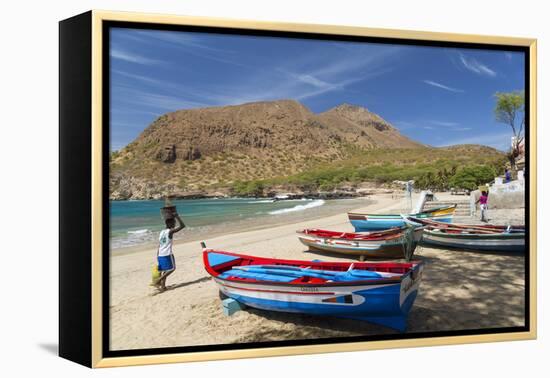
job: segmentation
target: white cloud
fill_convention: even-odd
[[[325,48],[318,49],[315,44],[299,55],[291,59],[282,56],[253,67],[247,66],[243,59],[229,50],[223,50],[192,34],[168,32],[134,32],[120,36],[144,44],[163,43],[172,45],[189,53],[219,62],[245,67],[247,71],[245,75],[227,76],[227,80],[222,82],[210,82],[199,85],[187,85],[183,82],[163,80],[153,76],[143,76],[128,72],[114,71],[112,72],[138,81],[149,86],[153,93],[163,96],[169,95],[174,98],[181,98],[183,103],[192,101],[210,106],[233,105],[257,101],[264,101],[288,98],[303,100],[335,91],[343,91],[352,85],[384,74],[391,71],[392,58],[404,49],[397,47],[368,49],[361,45],[350,45],[337,53],[327,53]],[[142,64],[155,63],[150,59],[115,48],[110,53],[116,58]],[[177,64],[178,69],[186,69],[185,62]],[[142,88],[132,83],[125,83],[127,87]],[[164,101],[164,105],[178,102]],[[194,67],[188,67],[191,72]]]
[[[110,57],[116,59],[139,64],[146,65],[150,65],[161,64],[162,62],[158,60],[152,59],[133,53],[119,49],[115,48],[111,48],[110,53]]]
[[[456,122],[442,121],[437,121],[431,120],[430,123],[435,125],[447,127],[452,127],[457,126],[460,124]]]
[[[400,130],[414,129],[421,130],[419,129],[432,130],[438,130],[446,132],[451,131],[456,131],[456,132],[473,130],[473,127],[463,127],[457,122],[446,121],[432,120],[418,120],[418,119],[413,122],[400,120],[389,122]]]
[[[445,132],[452,131],[469,131],[474,129],[471,127],[461,127],[459,122],[454,122],[447,121],[429,120],[417,120],[414,122],[398,120],[399,121],[389,122],[391,123],[400,130],[414,129],[437,130],[443,130],[443,127]]]
[[[202,39],[192,33],[175,32],[167,31],[139,31],[128,32],[120,35],[121,37],[135,41],[145,45],[163,44],[170,48],[174,48],[189,54],[202,58],[223,63],[229,64],[243,68],[249,69],[258,69],[256,67],[231,59],[232,56],[236,56],[236,52],[232,50],[210,46]]]
[[[388,68],[382,64],[388,63],[388,59],[404,50],[401,47],[393,47],[382,48],[378,47],[377,51],[375,52],[359,47],[347,54],[343,53],[336,56],[329,60],[324,61],[316,69],[312,70],[311,74],[319,77],[332,76],[336,76],[344,74],[349,74],[350,72],[383,67]],[[319,57],[313,55],[308,58],[310,64],[319,62]]]
[[[136,105],[143,109],[144,108],[164,110],[164,112],[185,109],[210,106],[208,104],[202,103],[191,99],[187,99],[179,96],[174,96],[166,95],[150,92],[146,92],[130,87],[119,85],[115,85],[112,87],[113,91],[113,98],[115,95],[117,99],[123,103],[128,104]]]
[[[203,106],[225,105],[232,104],[233,98],[212,90],[208,90],[205,85],[203,88],[190,87],[180,84],[174,81],[162,80],[147,76],[135,74],[119,70],[112,70],[112,82],[120,87],[124,87],[128,90],[135,90],[135,83],[125,84],[120,80],[120,76],[129,78],[135,81],[139,81],[155,89],[151,93],[171,95],[174,98],[182,98],[182,102],[188,102],[192,99]],[[143,92],[139,90],[137,92]]]
[[[117,75],[136,80],[151,87],[152,93],[162,95],[170,95],[174,98],[182,98],[182,102],[194,101],[205,106],[234,105],[249,102],[290,98],[301,100],[321,95],[332,91],[343,90],[348,86],[389,72],[389,68],[377,69],[381,62],[372,57],[363,60],[363,64],[359,64],[356,59],[351,65],[346,57],[338,56],[320,64],[316,59],[309,56],[298,65],[313,66],[310,71],[302,72],[285,68],[278,68],[279,62],[273,62],[272,66],[268,66],[250,73],[244,78],[240,76],[238,81],[225,83],[210,83],[199,86],[189,86],[152,77],[117,70],[113,70],[113,80],[117,80]],[[134,83],[126,83],[126,88],[135,88]],[[163,101],[164,104],[178,103],[174,101]],[[360,73],[353,71],[360,69]]]
[[[277,62],[247,76],[247,80],[240,80],[233,85],[227,84],[226,87],[230,85],[231,92],[226,95],[228,101],[226,105],[257,101],[264,101],[289,98],[298,100],[302,100],[325,94],[334,91],[346,90],[348,86],[377,77],[391,71],[386,60],[385,66],[381,54],[375,60],[372,56],[368,59],[355,59],[349,56],[336,56],[319,64],[319,60],[314,53],[304,54],[304,58],[297,63],[280,67]],[[309,71],[299,69],[304,66],[310,67]]]
[[[110,111],[111,116],[121,117],[130,115],[134,115],[138,114],[152,116],[157,117],[161,115],[163,113],[159,112],[156,112],[139,109],[134,108],[136,107],[129,108],[125,108],[118,106],[115,108],[111,108]]]
[[[311,75],[307,74],[300,74],[302,75],[297,75],[296,78],[304,83],[309,84],[318,88],[324,88],[333,87],[334,85],[319,79]]]
[[[185,33],[174,31],[155,31],[151,30],[147,31],[140,30],[134,32],[144,38],[140,41],[147,43],[150,42],[150,38],[164,42],[178,45],[182,47],[190,47],[216,53],[229,54],[236,54],[233,50],[219,48],[210,46],[198,37],[191,33]]]
[[[424,80],[423,82],[429,85],[449,91],[457,93],[462,93],[466,91],[459,89],[447,86],[443,84],[430,80]]]
[[[459,53],[460,60],[464,67],[470,71],[483,76],[496,77],[497,73],[486,65],[480,62],[473,58],[469,58],[465,57],[462,53]]]
[[[255,92],[260,96],[259,100],[266,100],[276,98],[292,98],[300,100],[317,96],[333,91],[344,90],[351,85],[374,78],[392,71],[391,63],[393,58],[403,50],[400,48],[394,47],[376,50],[375,52],[358,47],[354,49],[349,46],[343,53],[321,56],[314,50],[304,54],[298,59],[291,61],[285,61],[283,67],[271,71],[268,67],[251,77],[250,84],[255,90],[241,85],[242,93],[246,93],[246,97]],[[257,91],[258,83],[268,83],[268,90]],[[273,73],[281,74],[277,76]]]

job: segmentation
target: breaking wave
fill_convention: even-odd
[[[128,235],[129,234],[139,235],[148,233],[150,231],[147,229],[142,229],[138,230],[128,231]]]
[[[317,207],[322,206],[325,204],[325,200],[315,200],[311,202],[303,205],[298,205],[291,208],[279,209],[281,210],[276,210],[269,212],[269,214],[274,215],[282,214],[292,212],[304,211],[313,208]]]

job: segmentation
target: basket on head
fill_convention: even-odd
[[[488,193],[489,191],[489,186],[487,185],[480,185],[479,187],[478,185],[478,189],[481,193],[482,192],[484,191]]]
[[[163,219],[164,220],[173,219],[175,218],[176,210],[176,206],[171,203],[169,199],[165,199],[165,206],[160,209],[161,215]]]

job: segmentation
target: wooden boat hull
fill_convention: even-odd
[[[422,244],[445,248],[481,251],[499,252],[524,252],[525,248],[525,227],[522,225],[500,225],[484,224],[480,225],[476,224],[463,224],[443,223],[425,219],[419,219],[411,217],[406,219],[408,223],[414,226],[423,226]]]
[[[506,234],[467,234],[463,235],[457,234],[446,234],[440,231],[425,229],[422,239],[422,244],[435,246],[444,248],[463,249],[480,251],[505,252],[525,252],[525,234],[520,233]]]
[[[370,214],[348,213],[348,217],[356,232],[363,232],[368,231],[383,230],[395,227],[402,227],[406,225],[402,215],[398,214]],[[456,205],[453,205],[430,210],[415,214],[407,215],[410,217],[421,219],[428,219],[440,222],[451,222],[453,218],[456,207]]]
[[[213,278],[222,293],[245,305],[262,310],[350,318],[376,323],[405,332],[407,317],[417,295],[422,276],[423,266],[421,262],[405,263],[354,263],[352,267],[364,269],[380,269],[385,266],[390,272],[393,267],[406,270],[401,273],[381,279],[362,279],[351,282],[302,283],[263,281],[240,281],[223,275],[233,263],[237,264],[244,259],[252,259],[252,261],[268,261],[279,266],[307,266],[313,269],[324,269],[330,267],[344,270],[352,264],[340,262],[317,262],[290,260],[266,259],[220,251],[204,250],[203,257],[206,270]]]
[[[298,236],[300,242],[306,246],[311,250],[316,251],[342,254],[355,256],[359,256],[362,260],[366,258],[379,258],[396,259],[405,258],[410,259],[412,256],[416,247],[422,236],[422,228],[411,230],[412,234],[411,246],[407,246],[407,240],[405,234],[405,230],[395,236],[385,240],[366,240],[348,239],[329,237],[323,237],[318,235],[301,232]]]

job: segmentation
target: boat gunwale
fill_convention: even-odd
[[[306,282],[298,282],[292,283],[283,282],[263,281],[259,280],[255,281],[243,281],[235,280],[219,277],[220,274],[209,264],[208,257],[208,253],[213,252],[243,258],[249,258],[253,259],[258,257],[211,249],[205,249],[203,252],[203,260],[205,268],[212,277],[221,281],[253,285],[283,286],[286,287],[329,287],[362,286],[389,285],[400,284],[408,276],[419,269],[423,265],[422,261],[417,260],[404,263],[385,262],[363,263],[351,262],[348,264],[365,264],[380,265],[384,264],[395,265],[410,265],[408,271],[400,276],[363,280],[339,282],[310,283]],[[291,262],[309,262],[300,260],[284,260]]]
[[[500,239],[504,240],[517,239],[525,239],[525,226],[515,225],[468,224],[456,223],[447,223],[430,220],[420,219],[411,216],[406,218],[424,227],[424,233],[430,235],[447,238],[468,239]],[[523,231],[509,232],[505,232],[509,226],[513,230],[519,230],[523,229]],[[458,232],[459,230],[468,231],[467,233]],[[450,230],[457,231],[457,232],[445,232]],[[477,228],[478,231],[486,231],[484,232],[475,232]]]
[[[401,238],[405,234],[409,227],[410,226],[405,226],[401,227],[395,227],[395,232],[389,233],[384,233],[384,231],[379,232],[377,231],[370,231],[370,233],[374,233],[376,234],[381,233],[381,237],[376,239],[356,239],[340,237],[320,236],[314,233],[307,233],[304,231],[310,230],[314,231],[318,229],[307,229],[296,231],[300,239],[300,235],[306,236],[310,236],[322,239],[353,241],[356,242],[375,242],[394,241],[394,239]],[[414,227],[413,233],[419,233],[425,229],[425,226]],[[342,234],[358,234],[358,232],[348,232]],[[329,231],[327,230],[318,230],[321,231]],[[393,230],[394,228],[388,229]]]
[[[303,243],[305,245],[309,248],[314,251],[326,252],[344,255],[347,256],[353,256],[355,257],[364,256],[368,258],[387,259],[405,259],[404,253],[400,249],[399,253],[394,254],[391,250],[387,252],[387,249],[394,248],[398,248],[398,245],[394,245],[386,246],[383,249],[379,248],[370,250],[362,249],[357,249],[355,250],[350,247],[345,246],[330,248],[332,246],[325,246],[320,244],[310,245]]]
[[[362,234],[358,232],[340,232],[340,236],[321,236],[317,233],[326,232],[332,232],[336,234],[339,232],[328,230],[311,228],[307,229],[297,230],[296,232],[298,235],[311,236],[324,239],[328,239],[364,242],[371,241],[383,241],[397,238],[402,236],[407,229],[407,226],[403,226],[399,227],[393,227],[386,230],[376,231],[367,232]],[[358,235],[366,237],[364,238],[348,238],[342,236],[346,235]],[[377,234],[377,238],[368,239],[367,237],[371,234]]]
[[[471,239],[475,240],[490,239],[499,239],[503,240],[518,239],[525,239],[525,233],[518,232],[516,233],[496,233],[492,234],[486,233],[447,233],[440,230],[436,230],[424,229],[424,233],[430,235],[452,239]]]
[[[348,212],[347,214],[349,219],[351,220],[351,216],[363,217],[372,218],[374,217],[380,219],[392,219],[397,218],[402,219],[403,216],[400,214],[378,214],[364,213]],[[453,205],[450,205],[431,209],[411,214],[406,214],[410,217],[414,217],[416,215],[426,215],[438,212],[447,211],[453,214],[457,207],[457,203]],[[445,216],[450,214],[440,214],[440,216]]]
[[[360,243],[362,242],[371,243],[380,247],[385,246],[395,246],[403,244],[400,240],[394,240],[399,238],[395,238],[393,239],[387,239],[379,241],[354,241],[342,239],[332,239],[334,240],[341,240],[347,242],[348,242],[348,244],[340,243],[339,245],[349,246],[352,247],[361,248],[361,245],[354,245],[350,243]],[[309,240],[313,243],[320,243],[319,241],[315,240],[308,239],[304,236],[297,236],[300,240],[304,239]],[[330,243],[328,246],[336,244],[334,243]],[[323,239],[330,239],[332,238],[320,238]]]

